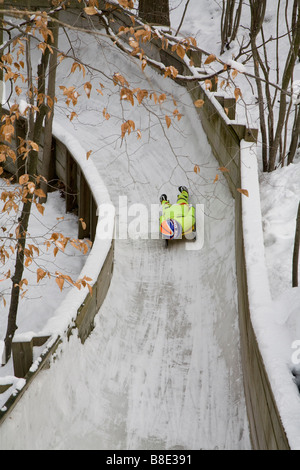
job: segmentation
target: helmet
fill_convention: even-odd
[[[173,219],[166,219],[168,220],[164,220],[161,224],[161,232],[163,236],[163,238],[168,239],[174,239],[181,238],[182,233],[182,229],[181,224],[177,221]]]

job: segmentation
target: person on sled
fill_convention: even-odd
[[[178,190],[180,194],[177,197],[177,201],[175,204],[171,205],[165,193],[160,196],[160,200],[162,207],[162,214],[160,218],[160,231],[165,240],[179,239],[195,231],[195,226],[196,222],[195,217],[195,208],[188,203],[189,196],[188,189],[184,186],[180,186]],[[192,236],[187,238],[193,238]]]

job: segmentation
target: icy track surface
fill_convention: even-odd
[[[96,318],[96,328],[83,346],[74,334],[62,347],[62,352],[49,370],[43,372],[37,377],[11,415],[0,428],[0,449],[7,449],[210,449],[250,449],[239,348],[234,242],[234,202],[222,177],[214,183],[218,165],[213,156],[191,101],[185,90],[147,68],[144,76],[132,60],[125,59],[108,44],[100,46],[93,38],[83,37],[75,43],[86,63],[90,62],[109,73],[120,72],[135,86],[166,92],[168,100],[162,109],[148,101],[136,108],[127,102],[121,102],[113,84],[94,71],[93,87],[99,88],[99,81],[105,85],[103,98],[93,91],[90,99],[79,100],[78,120],[68,121],[63,113],[61,96],[56,115],[57,121],[68,128],[87,150],[94,150],[91,155],[109,190],[113,202],[119,213],[119,196],[127,197],[128,207],[135,203],[144,204],[149,210],[152,203],[157,204],[161,193],[165,193],[175,202],[178,185],[185,184],[190,188],[191,202],[205,205],[205,236],[203,249],[188,251],[183,243],[174,244],[166,250],[162,241],[151,239],[150,226],[147,239],[116,239],[114,273],[110,290],[103,306]],[[128,119],[133,119],[143,135],[139,141],[134,132],[122,142],[120,138],[121,113]],[[66,85],[79,84],[82,77],[79,73],[70,75],[59,66],[57,83]],[[167,130],[164,115],[172,112],[174,107],[171,95],[175,98],[179,111],[184,115],[180,121],[172,119],[172,126]],[[107,121],[101,112],[105,106],[111,117]],[[193,171],[195,163],[200,166],[200,174]]]

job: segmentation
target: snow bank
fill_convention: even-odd
[[[289,443],[292,449],[300,449],[300,398],[298,389],[293,379],[291,358],[293,351],[293,343],[287,325],[278,319],[283,317],[278,314],[278,309],[284,309],[288,307],[285,302],[278,303],[272,300],[265,258],[265,252],[261,216],[261,209],[256,150],[256,145],[241,140],[241,176],[242,188],[248,190],[249,197],[243,196],[242,201],[243,227],[244,243],[247,268],[249,303],[253,326],[277,405]]]

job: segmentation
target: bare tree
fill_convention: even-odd
[[[243,0],[239,0],[239,3],[235,0],[223,0],[222,5],[221,28],[221,47],[220,54],[224,54],[225,48],[229,49],[231,42],[235,40],[237,32],[239,27],[243,4]]]
[[[12,278],[11,298],[5,341],[5,346],[6,362],[10,358],[12,341],[15,331],[17,328],[16,321],[19,301],[20,287],[24,270],[25,248],[32,203],[34,195],[34,191],[28,190],[24,196],[24,201],[17,230],[18,232],[18,240],[16,254],[15,269]],[[39,113],[35,113],[34,90],[30,50],[30,41],[27,37],[26,46],[26,58],[28,81],[28,96],[30,101],[29,112],[29,116],[27,122],[27,141],[34,143],[28,154],[26,183],[31,183],[34,189],[36,185],[36,181],[38,158],[38,147],[42,130],[43,122],[47,108],[43,99],[41,99],[37,108]],[[41,96],[45,96],[45,86],[46,74],[49,58],[49,49],[47,48],[42,56],[41,61],[38,67],[38,80],[37,93]]]
[[[57,51],[58,41],[58,35],[59,29],[58,25],[55,21],[54,23],[50,23],[49,28],[53,34],[53,52],[50,57],[49,64],[49,72],[47,98],[51,103],[52,106],[49,107],[48,112],[45,117],[44,142],[43,156],[41,173],[43,177],[40,183],[40,186],[47,197],[48,185],[49,180],[53,177],[52,152],[52,126],[54,114],[55,87],[56,85],[56,74],[58,50]],[[46,202],[46,198],[40,198],[41,202]]]
[[[266,0],[250,0],[251,17],[250,36],[251,46],[254,64],[254,70],[256,78],[256,82],[258,95],[258,100],[260,120],[260,127],[262,138],[262,152],[263,168],[265,172],[268,168],[267,145],[267,130],[265,121],[264,106],[264,101],[263,94],[262,83],[259,79],[260,75],[260,69],[259,64],[261,63],[258,49],[256,45],[256,39],[261,29],[265,14],[266,6]]]
[[[297,58],[300,45],[300,6],[298,3],[297,14],[297,20],[295,26],[295,31],[293,35],[289,51],[287,56],[282,78],[281,85],[279,113],[273,144],[270,149],[269,158],[269,164],[268,171],[274,171],[276,163],[276,158],[278,151],[285,120],[287,117],[287,97],[286,93],[288,88],[291,84],[292,77],[295,64]]]
[[[270,69],[266,49],[264,46],[265,42],[263,28],[263,24],[266,7],[266,0],[250,0],[251,21],[250,34],[251,47],[252,51],[256,84],[257,85],[260,125],[262,140],[262,149],[263,171],[272,171],[276,168],[277,158],[279,162],[284,162],[285,156],[285,145],[282,145],[283,133],[287,125],[290,107],[288,103],[289,88],[292,82],[294,68],[300,45],[300,6],[298,0],[294,0],[293,17],[293,33],[290,37],[290,46],[286,57],[285,64],[281,77],[279,77],[279,67],[277,70],[277,79],[279,87],[272,96],[271,88]],[[257,43],[257,38],[259,35],[262,40],[262,53]],[[279,108],[275,116],[275,111],[274,107],[278,99],[279,103]],[[266,85],[263,91],[261,77],[262,73]],[[278,18],[280,13],[280,3],[279,1],[277,12]],[[297,119],[294,128],[296,132],[297,126]],[[267,110],[267,123],[266,120],[266,108]],[[279,98],[277,96],[279,90]]]

